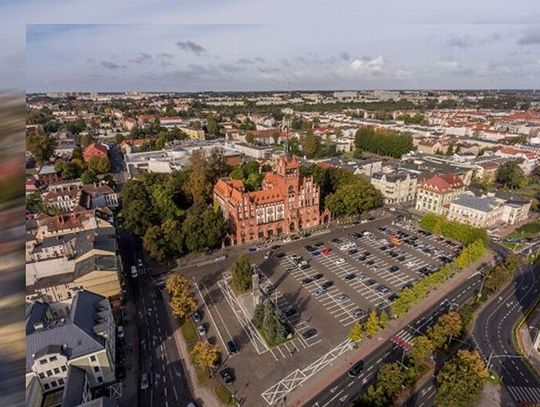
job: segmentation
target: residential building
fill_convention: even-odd
[[[96,157],[101,158],[108,157],[108,148],[106,145],[97,143],[93,143],[86,147],[86,148],[83,153],[83,158],[85,162],[89,162],[91,158]]]
[[[504,201],[493,197],[486,196],[482,197],[478,197],[471,194],[464,193],[457,196],[450,204],[447,216],[449,220],[454,220],[462,223],[466,223],[481,228],[493,228],[501,224],[504,208]]]
[[[229,229],[228,243],[233,245],[295,233],[300,230],[319,226],[321,219],[319,210],[320,188],[314,182],[312,177],[301,177],[297,157],[281,155],[275,164],[275,172],[266,173],[262,183],[262,190],[253,192],[246,192],[242,181],[228,178],[219,179],[214,188],[214,200],[221,208],[224,218],[228,221]]]
[[[115,339],[116,329],[110,303],[106,298],[91,292],[83,290],[76,293],[71,302],[65,302],[58,307],[55,313],[51,312],[55,305],[44,302],[36,302],[30,306],[26,319],[26,387],[33,386],[32,393],[39,397],[39,389],[35,389],[37,379],[45,394],[64,388],[72,375],[74,381],[87,381],[90,388],[115,381]],[[86,391],[86,397],[82,397],[81,401],[86,402],[88,397]],[[85,379],[81,378],[81,371],[85,373]]]
[[[388,205],[399,204],[406,204],[414,201],[417,183],[417,178],[407,172],[401,171],[397,171],[390,173],[377,173],[372,175],[370,180],[373,186],[381,192],[384,200],[384,204]]]
[[[454,174],[447,173],[442,175],[436,175],[428,178],[419,185],[417,189],[416,208],[419,211],[426,212],[424,211],[440,214],[447,208],[450,203],[459,193],[464,191],[464,185],[461,179]]]

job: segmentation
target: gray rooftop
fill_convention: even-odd
[[[460,194],[452,203],[462,206],[477,210],[484,212],[490,212],[498,203],[496,198],[492,197],[478,197],[467,194]]]
[[[67,375],[67,379],[65,385],[62,396],[62,402],[61,407],[71,407],[79,405],[83,402],[82,397],[84,390],[84,386],[86,379],[86,372],[82,369],[76,366],[70,365],[68,369]]]

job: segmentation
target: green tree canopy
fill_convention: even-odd
[[[42,164],[47,163],[50,158],[53,154],[57,144],[56,140],[47,134],[37,132],[27,137],[27,148],[32,154],[37,163]]]
[[[231,272],[232,276],[231,284],[234,289],[238,292],[244,292],[248,290],[252,287],[252,274],[251,265],[248,259],[245,255],[240,255],[235,261],[232,266]]]
[[[438,407],[471,407],[475,405],[479,397],[485,383],[488,377],[488,372],[480,355],[476,351],[472,352],[464,350],[459,350],[456,356],[446,362],[436,378],[437,384],[437,392],[435,398]]]
[[[396,158],[399,158],[403,155],[414,149],[412,138],[410,135],[388,130],[376,130],[370,126],[360,128],[357,132],[355,138],[355,144],[358,151],[366,151],[380,155],[389,156]]]
[[[524,180],[524,172],[516,161],[509,161],[499,166],[496,173],[496,179],[499,183],[508,188],[513,189],[517,188],[521,185]]]
[[[366,211],[382,205],[382,197],[379,191],[373,187],[370,183],[362,179],[358,178],[350,183],[341,185],[337,188],[336,192],[329,195],[325,198],[325,206],[332,212],[333,216],[338,217],[355,215],[359,215]]]

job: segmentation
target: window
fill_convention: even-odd
[[[47,363],[47,359],[42,359],[38,361],[40,362],[39,363],[42,365],[46,364]]]
[[[44,379],[46,377],[44,373],[40,372],[42,373],[39,373],[39,377],[42,379]]]
[[[91,362],[95,362],[97,360],[96,357],[97,356],[92,355],[91,357],[90,355],[90,360]]]
[[[57,387],[57,385],[56,381],[53,381],[50,383],[53,388]]]
[[[97,377],[97,379],[98,383],[102,383],[103,382],[103,378],[101,376]]]
[[[57,360],[57,357],[55,356],[53,356],[48,359],[50,360],[48,361],[53,362]]]
[[[54,372],[55,374],[59,374],[60,373],[60,369],[58,368],[54,368]]]
[[[65,382],[63,378],[61,378],[58,380],[59,384],[60,385],[64,385]]]
[[[52,375],[52,371],[51,370],[47,370],[46,373],[47,376],[51,376]]]
[[[66,372],[67,371],[67,367],[65,365],[61,366],[61,368],[62,372]]]
[[[47,390],[51,389],[50,388],[50,385],[47,383],[44,384],[44,389]]]
[[[96,373],[100,371],[100,367],[98,366],[94,366],[93,368]]]

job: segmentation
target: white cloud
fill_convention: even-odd
[[[352,71],[360,74],[361,75],[369,75],[378,74],[382,73],[387,63],[383,56],[378,56],[374,58],[368,57],[357,58],[353,60],[349,66]]]

